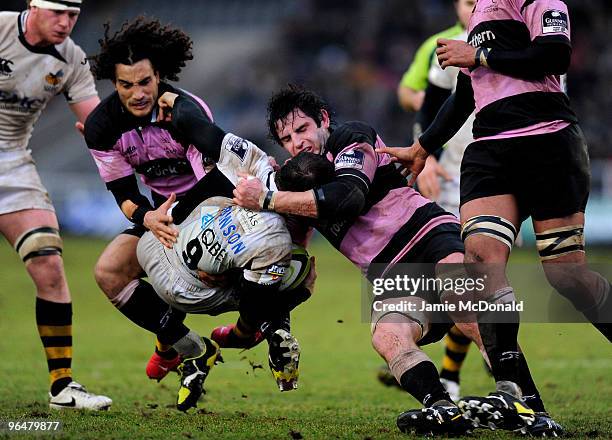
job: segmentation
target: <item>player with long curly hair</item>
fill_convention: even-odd
[[[205,174],[202,156],[195,147],[183,141],[169,122],[158,119],[158,97],[165,92],[175,93],[193,102],[202,117],[212,121],[212,115],[207,105],[199,98],[166,82],[175,81],[188,60],[192,59],[192,40],[181,30],[161,23],[155,19],[140,16],[122,24],[118,31],[111,33],[110,24],[105,24],[104,38],[99,40],[101,51],[90,58],[96,79],[110,79],[116,90],[100,103],[87,119],[84,128],[84,136],[104,182],[115,198],[121,210],[134,225],[121,233],[105,248],[95,267],[95,277],[99,286],[114,306],[137,325],[156,334],[158,338],[156,349],[145,370],[150,378],[159,380],[184,361],[183,373],[198,371],[206,375],[219,353],[215,343],[192,332],[183,324],[184,313],[173,310],[159,298],[150,284],[142,279],[143,270],[138,262],[136,251],[139,238],[149,229],[165,246],[171,247],[176,240],[176,232],[169,226],[173,219],[167,212],[172,203],[186,193]],[[140,174],[141,180],[151,191],[153,203],[139,191],[135,174]],[[178,408],[188,407],[184,396],[179,395]]]

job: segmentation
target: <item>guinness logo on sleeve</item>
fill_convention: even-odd
[[[548,10],[543,13],[542,19],[542,34],[557,33],[561,33],[568,34],[569,28],[569,22],[567,14],[562,11],[558,10]]]

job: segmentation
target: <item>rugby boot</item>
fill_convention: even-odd
[[[203,392],[203,384],[211,369],[218,361],[222,361],[220,353],[220,349],[216,342],[212,341],[204,337],[202,339],[205,345],[205,349],[202,354],[197,357],[193,358],[184,359],[182,363],[178,366],[178,370],[181,376],[180,381],[180,388],[178,392],[177,405],[177,409],[181,411],[186,411],[189,409],[197,406],[197,402]]]
[[[564,433],[564,427],[551,418],[549,414],[545,412],[535,412],[535,420],[532,425],[526,427],[520,432],[534,437],[561,437]]]
[[[299,375],[298,364],[299,366],[300,350],[298,342],[290,333],[282,329],[278,329],[268,338],[269,346],[269,364],[271,371],[280,391],[288,391],[297,389],[297,383]]]
[[[412,433],[429,436],[440,435],[457,436],[464,435],[470,432],[473,426],[471,422],[465,418],[457,406],[447,401],[443,401],[430,407],[406,411],[400,414],[397,419],[397,425],[401,432],[409,434]]]
[[[211,339],[215,341],[221,348],[228,348],[249,349],[255,347],[265,339],[261,331],[257,331],[249,337],[245,338],[239,338],[232,330],[237,326],[234,324],[228,324],[230,325],[216,327],[211,334]]]
[[[49,407],[52,409],[74,409],[97,410],[108,410],[112,404],[112,401],[109,397],[101,395],[97,395],[87,392],[83,386],[73,380],[62,390],[55,396],[54,396],[49,393]]]
[[[464,414],[472,423],[474,427],[479,427],[488,428],[492,430],[499,429],[520,432],[529,428],[534,423],[536,419],[534,411],[530,408],[520,399],[512,395],[502,391],[491,392],[487,397],[470,396],[459,399],[458,406]]]

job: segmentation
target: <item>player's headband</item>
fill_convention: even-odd
[[[38,8],[62,11],[70,11],[79,12],[81,6],[82,0],[31,0],[30,5]]]

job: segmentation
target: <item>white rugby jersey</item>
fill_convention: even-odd
[[[178,225],[179,236],[172,250],[165,248],[166,254],[175,267],[181,265],[184,273],[197,278],[197,269],[212,274],[218,274],[234,269],[244,269],[243,275],[248,281],[269,285],[280,281],[290,261],[292,248],[292,241],[282,216],[272,212],[256,212],[232,204],[230,191],[238,181],[240,171],[256,176],[266,184],[273,173],[266,154],[256,146],[248,141],[228,133],[224,138],[215,171],[209,172],[202,180],[202,187],[215,196],[207,198],[195,208],[187,218]]]
[[[60,46],[36,47],[28,44],[24,36],[25,22],[28,11],[20,12],[0,12],[0,152],[25,150],[34,125],[49,101],[56,95],[63,93],[70,104],[80,102],[97,94],[93,78],[84,51],[68,37]]]

